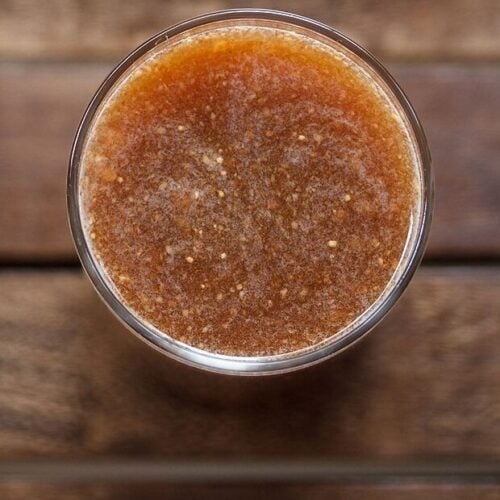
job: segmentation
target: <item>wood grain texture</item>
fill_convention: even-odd
[[[46,2],[2,0],[0,4],[0,58],[52,59],[99,58],[116,58],[122,56],[148,37],[174,23],[202,13],[226,8],[247,7],[260,7],[286,10],[316,18],[341,30],[380,56],[396,58],[498,59],[500,55],[500,4],[495,0],[444,0],[437,2],[430,0],[371,1],[361,0],[311,0],[307,2],[296,0],[148,0],[105,1],[51,0]]]
[[[381,459],[402,460],[455,457],[465,460],[500,459],[500,308],[500,268],[435,268],[422,269],[397,307],[367,339],[338,357],[313,368],[291,375],[261,379],[221,377],[189,369],[168,361],[123,330],[98,299],[85,278],[76,272],[2,272],[0,279],[0,459],[40,457],[162,457],[172,459],[254,457],[377,460]]]
[[[23,500],[34,497],[38,500],[85,500],[91,498],[106,500],[166,499],[171,500],[197,499],[210,500],[254,500],[258,498],[270,498],[277,500],[296,500],[300,499],[315,500],[402,500],[477,500],[497,500],[500,496],[500,487],[492,485],[471,485],[451,484],[439,485],[405,484],[383,485],[306,485],[294,486],[272,485],[268,486],[248,485],[229,486],[213,485],[190,485],[148,484],[108,484],[104,483],[84,484],[66,484],[27,483],[11,482],[0,484],[0,496],[6,500]]]
[[[0,194],[0,259],[6,261],[67,260],[75,259],[66,219],[65,178],[71,142],[86,103],[109,69],[109,65],[87,64],[4,64],[0,66]],[[500,256],[500,232],[498,226],[500,207],[500,172],[497,165],[500,152],[500,122],[496,114],[500,106],[500,68],[493,66],[393,65],[391,69],[410,97],[420,115],[427,133],[434,161],[437,192],[435,217],[428,253],[432,257],[455,256]]]
[[[0,232],[0,255],[16,259],[28,258],[57,259],[73,258],[73,251],[66,219],[65,190],[65,178],[72,138],[88,101],[105,72],[104,68],[93,69],[89,73],[82,68],[78,70],[55,65],[43,66],[20,66],[6,64],[0,68]]]

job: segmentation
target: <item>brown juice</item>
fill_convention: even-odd
[[[117,87],[95,118],[83,157],[81,196],[87,236],[92,252],[123,302],[140,318],[176,340],[211,352],[241,356],[282,354],[318,344],[350,325],[383,294],[401,259],[418,201],[417,168],[411,141],[400,113],[367,74],[340,52],[321,43],[271,28],[224,28],[174,43],[135,68]]]

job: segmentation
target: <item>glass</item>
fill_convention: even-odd
[[[261,375],[287,372],[311,365],[335,355],[367,334],[386,314],[397,301],[407,286],[422,258],[430,226],[433,192],[430,154],[424,133],[415,112],[404,93],[389,73],[371,54],[341,33],[322,23],[294,14],[262,9],[235,9],[206,14],[175,25],[159,33],[136,49],[117,65],[102,84],[91,101],[78,128],[71,152],[68,175],[67,198],[70,225],[77,251],[83,267],[100,296],[112,311],[133,333],[164,354],[189,365],[215,372],[238,375]],[[410,232],[402,257],[394,274],[384,292],[374,304],[352,323],[331,337],[309,348],[276,356],[242,357],[222,355],[201,350],[175,340],[137,317],[132,310],[123,304],[104,275],[92,253],[83,228],[79,190],[80,166],[88,132],[100,105],[112,91],[117,83],[134,69],[138,63],[174,40],[220,26],[250,26],[266,26],[292,31],[329,44],[342,51],[365,71],[384,91],[398,109],[405,122],[413,143],[414,153],[419,166],[420,195],[418,211],[412,222]]]

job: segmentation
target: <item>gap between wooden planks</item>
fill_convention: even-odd
[[[0,70],[0,186],[0,262],[68,262],[76,260],[66,219],[65,190],[66,169],[72,139],[85,106],[111,66],[96,64],[16,64],[0,63]],[[492,65],[474,65],[419,64],[415,65],[392,65],[391,69],[413,102],[422,120],[428,136],[436,174],[436,209],[427,257],[443,259],[449,257],[496,258],[500,256],[500,232],[498,226],[500,178],[497,167],[500,154],[500,122],[496,113],[500,106],[500,68]]]
[[[389,463],[295,460],[258,460],[238,459],[229,461],[219,460],[178,460],[174,461],[156,460],[125,460],[117,458],[90,460],[34,460],[0,461],[0,484],[10,481],[30,482],[35,483],[42,481],[57,483],[70,481],[82,483],[93,483],[104,481],[111,483],[127,482],[131,483],[160,482],[180,484],[281,484],[352,483],[385,484],[393,483],[448,484],[460,479],[465,482],[476,484],[500,484],[500,463],[479,463],[437,462]]]
[[[374,332],[352,349],[316,367],[291,375],[259,379],[215,376],[170,363],[129,334],[111,316],[79,271],[54,272],[4,271],[0,275],[0,459],[43,458],[93,458],[102,457],[232,459],[239,457],[380,460],[451,459],[467,461],[500,459],[500,332],[500,267],[470,268],[430,268],[420,270],[400,303]]]

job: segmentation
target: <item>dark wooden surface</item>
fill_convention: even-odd
[[[0,63],[0,159],[2,166],[0,225],[0,259],[15,261],[56,261],[77,261],[67,227],[65,207],[65,175],[72,138],[87,102],[110,68],[110,64],[70,63]],[[433,158],[437,191],[435,217],[427,257],[483,257],[500,256],[499,214],[500,210],[500,179],[498,165],[500,154],[500,66],[492,65],[434,64],[391,64],[391,69],[412,100],[426,129]]]
[[[0,458],[118,456],[139,457],[266,457],[404,460],[423,457],[500,458],[500,343],[497,336],[500,319],[500,270],[461,268],[421,269],[410,289],[392,313],[368,338],[337,358],[303,372],[260,380],[202,375],[173,365],[162,372],[157,369],[157,356],[140,356],[136,348],[141,346],[109,314],[80,272],[5,272],[0,275],[0,329],[2,333],[0,411],[2,417]]]
[[[398,0],[393,2],[385,0],[190,0],[111,0],[105,1],[51,0],[41,3],[36,0],[9,1],[3,0],[0,4],[0,57],[11,59],[80,59],[121,57],[148,37],[174,23],[199,14],[226,8],[249,7],[272,8],[291,11],[321,20],[343,31],[377,54],[386,58],[439,59],[497,59],[500,55],[500,4],[495,0]]]
[[[47,2],[0,0],[0,499],[260,498],[295,499],[500,499],[500,101],[500,3],[494,0],[397,1],[333,0],[291,1],[188,0],[102,1],[51,0]],[[79,118],[98,84],[117,61],[142,40],[170,24],[201,12],[244,5],[296,11],[332,24],[368,47],[389,67],[414,104],[426,130],[434,162],[437,192],[435,218],[425,262],[400,303],[366,340],[331,361],[297,374],[263,379],[237,379],[204,374],[164,360],[125,331],[101,303],[78,267],[67,226],[65,208],[65,176],[69,149]],[[347,465],[351,475],[339,473]]]
[[[298,485],[289,486],[263,485],[177,485],[157,483],[149,484],[131,483],[111,484],[104,482],[78,484],[65,482],[61,484],[47,484],[42,482],[30,483],[17,483],[13,481],[0,485],[0,495],[4,498],[11,500],[34,498],[38,500],[74,500],[96,498],[104,500],[111,499],[129,500],[142,499],[203,500],[210,498],[221,500],[254,500],[260,498],[269,498],[283,500],[295,500],[299,499],[316,500],[433,500],[498,500],[498,487],[489,485],[463,485],[459,484],[439,485],[414,484],[406,485]]]

